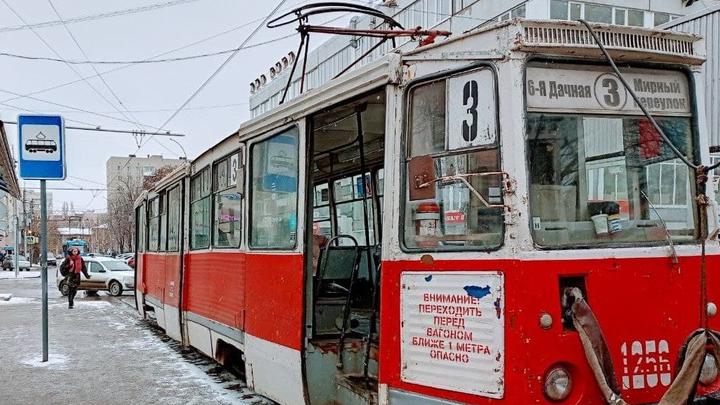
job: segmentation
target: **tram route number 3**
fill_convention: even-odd
[[[239,163],[239,156],[240,155],[236,154],[231,156],[230,160],[229,177],[229,186],[233,186],[237,184],[238,169]]]
[[[495,144],[496,138],[496,114],[494,90],[494,76],[489,69],[485,68],[450,77],[448,81],[447,107],[448,145],[449,150],[489,145]]]
[[[643,341],[623,342],[620,349],[622,356],[622,381],[623,389],[644,389],[657,387],[658,385],[669,386],[672,379],[672,367],[669,358],[669,343],[665,340],[649,340]]]

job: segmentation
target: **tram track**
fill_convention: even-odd
[[[130,296],[113,297],[109,295],[107,298],[112,304],[123,308],[122,313],[137,324],[147,329],[151,334],[188,363],[196,367],[215,383],[221,386],[224,390],[237,395],[237,399],[249,404],[258,405],[278,405],[276,402],[252,391],[247,385],[243,370],[235,367],[223,366],[204,354],[191,347],[183,347],[181,343],[165,335],[165,331],[160,327],[154,319],[141,319],[135,311],[134,297]]]

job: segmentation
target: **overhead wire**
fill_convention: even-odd
[[[242,42],[238,48],[230,54],[210,76],[180,105],[176,111],[172,113],[164,123],[160,127],[160,131],[175,118],[205,87],[230,63],[239,52],[263,27],[267,22],[282,6],[287,0],[281,0],[278,4],[263,20]],[[148,141],[154,137],[153,133],[148,139]],[[141,146],[148,142],[146,141],[141,144]]]
[[[51,0],[47,0],[50,6],[58,18],[62,23],[63,27],[70,37],[78,49],[86,59],[88,58],[87,54],[73,33],[65,22],[57,9]],[[127,112],[127,108],[114,90],[100,73],[94,65],[91,65],[91,67],[103,84],[121,107],[123,109]],[[134,121],[137,127],[137,128],[142,127],[135,116],[128,112],[127,115],[119,110],[118,111],[121,115]]]
[[[132,8],[78,17],[62,20],[47,21],[33,24],[29,24],[14,26],[0,28],[0,33],[12,32],[36,28],[47,28],[57,26],[64,24],[73,24],[120,16],[136,14],[175,6],[200,1],[198,0],[172,0],[139,7]]]
[[[33,61],[44,61],[66,63],[74,65],[128,65],[151,64],[188,61],[223,55],[231,53],[240,50],[237,48],[231,48],[217,51],[172,58],[129,60],[91,60],[88,58],[82,60],[62,59],[49,57],[24,55],[20,54],[5,52],[0,52],[0,56]],[[276,42],[296,36],[296,32],[265,41],[245,46],[241,49],[248,49],[265,45]],[[104,74],[114,71],[114,70],[101,73],[96,72],[96,75],[91,77],[100,77]]]
[[[177,52],[217,38],[239,30],[262,20],[262,18],[258,18],[239,25],[193,42],[154,55],[145,59],[147,60],[156,59],[156,58]],[[84,81],[81,79],[78,79],[31,92],[24,95],[3,100],[0,102],[7,102],[28,96],[44,93],[78,83]],[[101,72],[103,75],[109,73],[126,69],[135,65],[130,64],[121,66]],[[293,4],[291,7],[300,4],[305,3],[309,0],[304,0]],[[97,77],[97,75],[84,76],[85,79],[91,79]],[[257,45],[250,45],[245,47],[248,48],[253,47]]]
[[[65,64],[71,70],[84,82],[100,97],[112,108],[120,111],[111,101],[77,71],[71,64]],[[48,41],[33,28],[30,28],[34,35],[58,58],[63,59],[62,57]],[[28,25],[28,22],[5,0],[0,0],[23,24]],[[131,121],[126,115],[126,121],[135,125],[139,124]],[[112,117],[111,119],[120,120],[116,117]],[[83,110],[88,113],[94,113],[87,110]],[[11,94],[14,93],[6,91]],[[105,117],[111,117],[110,115]],[[148,126],[146,127],[150,128],[152,127]],[[49,101],[43,100],[45,102]]]
[[[288,0],[280,0],[277,6],[268,14],[263,19],[242,42],[235,52],[231,53],[219,67],[185,100],[165,121],[160,127],[160,131],[177,116],[203,89],[221,72],[238,53],[264,26],[267,22],[283,5]],[[130,156],[122,167],[118,170],[116,175],[108,182],[108,188],[117,179],[119,175],[130,163],[136,154],[149,140],[153,139],[156,133],[150,135],[148,139],[139,145],[135,153]]]

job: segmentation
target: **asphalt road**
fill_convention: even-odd
[[[163,336],[161,332],[139,317],[132,306],[133,295],[115,298],[101,292],[98,297],[85,297],[81,292],[73,310],[68,310],[65,298],[59,294],[53,276],[49,277],[50,362],[41,363],[41,291],[39,278],[13,279],[0,279],[0,294],[14,294],[10,301],[0,301],[0,404],[67,404],[71,403],[106,404],[266,404],[271,402],[251,392],[243,382],[198,352],[184,350],[176,343]]]

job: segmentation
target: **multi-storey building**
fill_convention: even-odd
[[[125,187],[141,187],[145,178],[152,176],[160,169],[164,167],[175,167],[187,161],[183,158],[179,159],[171,159],[165,158],[161,155],[149,155],[146,157],[138,157],[134,155],[130,155],[126,157],[110,157],[106,163],[106,182],[108,194],[108,200],[111,200],[112,194],[123,191]]]
[[[15,160],[12,152],[9,146],[3,124],[0,120],[0,245],[3,249],[7,246],[11,247],[15,245],[15,228],[17,224],[16,219],[19,205],[18,202],[20,195],[19,183],[15,173]]]
[[[710,3],[717,4],[718,0],[708,0],[701,2],[677,0],[594,0],[590,1],[552,0],[387,0],[376,7],[381,11],[390,16],[407,28],[421,27],[431,29],[447,30],[457,35],[500,21],[513,18],[573,20],[580,19],[611,24],[646,27],[654,27],[705,8]],[[330,80],[377,43],[377,39],[364,37],[335,36],[308,54],[304,87],[306,91],[320,86]],[[262,80],[256,81],[250,99],[250,112],[254,118],[279,104],[291,69],[285,69],[268,81],[269,74],[262,74]],[[368,16],[354,17],[349,25],[354,28],[370,28],[383,27],[377,19]],[[357,67],[377,59],[392,49],[389,40],[358,63]],[[286,99],[296,97],[300,92],[300,75],[297,70]],[[399,47],[415,47],[417,42],[398,41]]]

